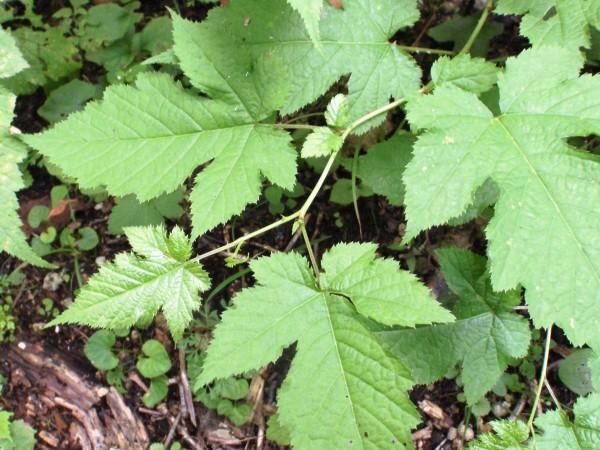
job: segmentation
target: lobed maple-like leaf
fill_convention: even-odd
[[[317,281],[305,259],[296,254],[277,254],[254,261],[250,264],[257,280],[257,286],[244,290],[235,297],[233,306],[224,313],[207,353],[202,372],[195,384],[199,387],[212,381],[261,367],[278,358],[283,350],[296,342],[297,352],[287,377],[278,394],[279,422],[291,432],[291,444],[298,449],[363,448],[376,449],[411,448],[410,430],[419,420],[406,392],[413,385],[408,370],[384,349],[362,315],[387,323],[400,323],[411,325],[438,320],[451,320],[452,316],[431,298],[426,288],[407,272],[399,271],[396,262],[375,258],[375,246],[370,244],[341,244],[331,249],[322,259],[324,272]]]
[[[535,425],[543,432],[536,435],[534,441],[535,448],[539,450],[590,450],[600,448],[600,394],[595,393],[584,397],[580,397],[573,408],[574,420],[570,419],[563,410],[555,410],[547,412],[535,420]]]
[[[166,74],[140,74],[134,86],[116,85],[107,88],[102,102],[90,102],[83,111],[76,113],[42,134],[26,136],[25,140],[63,170],[67,175],[75,177],[81,186],[89,188],[105,185],[111,194],[119,196],[135,193],[140,201],[146,201],[179,188],[197,166],[212,160],[211,164],[196,177],[196,184],[191,194],[194,234],[198,235],[229,219],[232,215],[240,212],[248,203],[257,202],[261,192],[261,174],[274,183],[288,189],[294,186],[296,169],[295,152],[291,147],[289,134],[257,123],[243,110],[236,111],[227,103],[200,98],[183,89]]]
[[[319,38],[315,42],[307,32],[299,15],[285,0],[248,0],[233,2],[226,7],[211,10],[203,23],[187,26],[187,49],[194,48],[195,61],[181,51],[177,56],[181,61],[185,55],[189,61],[182,62],[182,68],[189,74],[191,64],[196,68],[194,74],[203,74],[206,82],[221,90],[225,82],[239,82],[237,86],[244,86],[244,78],[257,89],[267,89],[286,94],[280,106],[282,115],[292,113],[321,96],[344,75],[350,74],[347,99],[350,121],[389,102],[390,97],[400,98],[417,92],[420,84],[420,70],[412,58],[389,40],[398,30],[411,25],[419,18],[415,0],[345,0],[343,9],[337,9],[330,5],[324,5],[321,15]],[[278,75],[274,77],[270,69],[273,65]],[[370,121],[371,126],[379,122]],[[178,37],[176,33],[176,54]],[[231,60],[223,62],[226,57]]]
[[[433,382],[441,378],[457,364],[462,365],[462,377],[467,403],[473,405],[492,389],[507,367],[510,359],[525,357],[531,337],[527,320],[511,310],[521,302],[519,292],[515,290],[498,294],[492,290],[485,258],[466,250],[447,248],[436,251],[447,284],[458,300],[453,310],[457,322],[409,329],[382,331],[379,335],[396,355],[411,368],[417,382],[425,384]]]
[[[575,345],[588,344],[600,349],[600,340],[596,320],[600,311],[600,209],[595,206],[600,196],[600,165],[591,155],[574,149],[566,141],[567,137],[600,134],[600,98],[594,94],[600,90],[600,76],[578,75],[583,63],[580,54],[557,47],[542,47],[524,51],[517,57],[507,59],[505,72],[499,78],[499,114],[495,116],[474,94],[449,86],[440,87],[431,95],[422,96],[408,104],[408,118],[414,128],[426,130],[419,138],[414,148],[414,156],[404,173],[406,210],[408,218],[407,235],[412,236],[428,227],[445,223],[462,214],[471,203],[476,190],[491,178],[500,191],[494,215],[486,229],[493,287],[497,290],[511,289],[520,284],[525,287],[529,312],[537,326],[547,326],[552,322],[561,326]]]
[[[168,237],[163,227],[158,227],[132,227],[124,230],[135,253],[119,253],[113,263],[104,264],[96,275],[84,286],[72,305],[58,317],[48,324],[48,326],[67,323],[85,324],[96,328],[121,329],[131,327],[140,320],[152,317],[162,310],[172,335],[177,342],[182,336],[185,328],[192,318],[192,313],[200,307],[198,293],[210,288],[210,279],[200,264],[190,261],[192,248],[189,238],[176,226]]]
[[[527,37],[533,46],[554,45],[575,49],[582,47],[589,48],[591,44],[590,33],[590,27],[600,28],[600,4],[595,0],[499,0],[495,12],[499,14],[510,14],[523,15],[520,25],[520,32],[523,36]]]

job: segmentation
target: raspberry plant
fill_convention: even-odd
[[[177,66],[183,75],[173,79],[172,72],[145,70],[131,83],[108,86],[101,101],[94,101],[42,133],[17,138],[9,130],[14,96],[2,89],[0,195],[10,210],[0,221],[2,249],[32,264],[48,265],[30,250],[19,228],[15,192],[22,187],[18,165],[30,146],[86,189],[104,187],[114,196],[134,195],[142,203],[177,191],[196,172],[190,199],[191,229],[188,235],[177,226],[169,234],[163,226],[124,228],[134,252],[119,254],[84,286],[72,306],[50,324],[75,323],[120,330],[163,313],[174,340],[180,341],[211,282],[201,262],[221,253],[288,223],[302,235],[308,259],[295,252],[267,255],[249,263],[257,284],[240,292],[223,315],[195,384],[198,388],[275,362],[286,348],[295,345],[294,361],[278,394],[278,420],[297,449],[408,448],[419,417],[407,394],[414,384],[440,380],[454,365],[460,365],[468,405],[474,405],[496,384],[512,360],[526,356],[532,327],[547,328],[544,361],[529,423],[497,422],[493,433],[474,443],[475,448],[551,448],[556,440],[579,443],[563,448],[596,448],[600,438],[598,393],[579,399],[572,419],[560,407],[534,420],[545,379],[552,327],[558,325],[573,344],[600,350],[600,231],[600,168],[597,153],[586,150],[583,138],[600,134],[600,81],[582,50],[592,48],[591,34],[600,26],[600,0],[529,1],[489,0],[459,52],[402,45],[394,37],[420,19],[416,0],[345,0],[341,9],[317,0],[233,0],[227,7],[213,8],[203,22],[193,22],[172,11],[173,48],[153,61]],[[368,133],[381,141],[361,157],[359,144],[352,165],[352,192],[356,206],[356,177],[404,209],[407,217],[406,244],[433,226],[465,223],[488,209],[486,258],[464,250],[445,248],[436,253],[446,280],[457,301],[451,311],[434,298],[422,282],[391,259],[378,258],[375,244],[342,242],[327,251],[319,263],[306,230],[306,216],[344,150]],[[324,158],[322,174],[299,209],[209,252],[194,255],[194,241],[259,200],[265,181],[291,192],[296,182],[299,158]],[[469,54],[494,8],[498,14],[522,14],[520,31],[532,47],[504,59],[489,61]],[[11,77],[27,67],[10,35],[3,33],[0,78]],[[327,105],[319,126],[308,123],[301,109],[316,102]],[[381,132],[387,113],[404,112],[405,119],[395,132]],[[421,52],[437,56],[430,69],[420,67],[413,55]],[[293,145],[292,130],[308,131],[299,154]],[[525,299],[529,317],[513,311]]]

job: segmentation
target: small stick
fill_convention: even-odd
[[[193,400],[187,375],[186,368],[185,354],[184,350],[180,348],[179,351],[179,359],[180,379],[183,392],[183,397],[189,417],[190,421],[194,427],[197,427],[197,423]]]
[[[175,433],[182,417],[182,413],[180,412],[172,423],[168,434],[164,442],[164,445],[165,449],[168,449],[174,439]]]

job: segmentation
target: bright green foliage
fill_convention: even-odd
[[[22,56],[18,49],[15,41],[8,31],[6,31],[0,28],[0,79],[10,77],[29,67],[28,64]]]
[[[100,328],[121,329],[133,326],[140,319],[154,316],[161,309],[175,341],[180,339],[186,326],[192,318],[192,314],[200,305],[198,292],[208,289],[210,282],[208,275],[200,265],[190,261],[192,247],[189,239],[177,226],[168,237],[163,227],[126,228],[125,233],[135,253],[122,253],[117,255],[113,263],[104,264],[99,271],[80,292],[75,301],[67,310],[49,324],[49,326],[65,323],[78,323]]]
[[[385,196],[394,205],[402,205],[404,198],[404,186],[400,175],[404,172],[406,166],[412,156],[412,147],[414,143],[414,139],[407,133],[399,131],[391,138],[375,145],[369,149],[367,154],[360,157],[357,176],[368,185],[377,194]]]
[[[567,356],[559,365],[558,374],[560,381],[573,392],[580,396],[584,396],[590,394],[594,389],[592,385],[592,376],[591,371],[588,365],[588,361],[594,357],[594,351],[588,348],[583,349],[577,349]]]
[[[597,331],[597,318],[600,314],[600,239],[596,231],[600,218],[600,210],[593,207],[600,196],[600,166],[582,152],[576,151],[563,140],[571,136],[584,136],[600,132],[600,100],[594,93],[600,89],[600,77],[577,76],[583,62],[577,53],[554,47],[525,50],[517,58],[509,58],[499,82],[500,114],[496,117],[475,95],[453,87],[440,87],[431,95],[422,96],[408,105],[408,117],[414,127],[427,130],[418,140],[414,149],[414,157],[407,167],[404,176],[408,222],[407,236],[415,236],[420,230],[447,222],[463,213],[471,203],[474,192],[490,178],[496,183],[500,191],[493,218],[486,229],[493,287],[497,290],[511,289],[521,284],[525,287],[529,311],[537,326],[548,326],[551,321],[561,326],[574,344],[588,343],[594,347],[600,347],[600,336]]]
[[[461,50],[468,40],[470,35],[479,19],[479,15],[465,16],[456,15],[449,20],[430,29],[427,34],[438,42],[454,42],[453,50],[457,52]],[[502,33],[503,25],[497,22],[488,22],[478,35],[470,50],[471,55],[479,57],[485,57],[488,51],[490,43],[492,39]]]
[[[144,395],[142,399],[146,407],[150,408],[154,407],[167,397],[168,393],[168,380],[166,376],[158,376],[158,377],[151,379],[149,390]]]
[[[490,422],[495,434],[489,433],[484,433],[467,448],[470,450],[521,450],[527,447],[523,444],[529,439],[529,431],[526,424],[521,421],[503,420]]]
[[[10,134],[9,128],[13,118],[13,109],[15,102],[15,97],[0,87],[0,202],[4,210],[0,216],[0,249],[29,263],[43,267],[51,266],[35,254],[27,244],[25,235],[21,230],[21,221],[17,213],[18,201],[15,193],[24,187],[24,185],[18,164],[27,157],[27,148]]]
[[[99,86],[78,79],[74,79],[52,91],[48,96],[44,104],[38,110],[38,114],[50,123],[54,123],[64,119],[70,114],[82,109],[86,102],[100,96],[101,90]]]
[[[322,259],[324,272],[318,282],[305,259],[296,254],[277,254],[256,260],[251,263],[258,285],[238,294],[232,307],[226,310],[214,334],[214,339],[208,350],[202,373],[195,384],[198,388],[214,380],[256,369],[278,358],[284,349],[296,342],[297,353],[288,375],[278,394],[279,420],[290,431],[292,444],[296,449],[333,448],[406,448],[411,446],[410,430],[418,421],[418,417],[406,394],[412,383],[408,371],[382,347],[361,314],[386,323],[411,325],[439,320],[451,320],[451,316],[432,300],[424,286],[408,273],[399,271],[395,261],[375,258],[375,246],[370,244],[342,244],[331,249]]]
[[[337,152],[343,144],[343,138],[328,127],[320,127],[315,129],[312,133],[308,135],[302,148],[301,154],[303,158],[320,157],[328,156],[333,153]]]
[[[84,347],[84,352],[86,356],[95,368],[106,371],[111,370],[117,367],[119,363],[118,357],[113,353],[112,348],[116,342],[116,338],[113,332],[109,330],[99,330],[90,337]]]
[[[13,76],[2,81],[1,84],[16,94],[30,94],[39,86],[43,86],[50,82],[56,82],[71,75],[81,67],[81,63],[77,61],[78,50],[57,28],[51,28],[46,31],[37,31],[27,27],[22,27],[12,33],[23,56],[29,67]]]
[[[83,112],[77,113],[41,135],[28,136],[26,140],[71,176],[76,177],[81,186],[90,188],[105,184],[110,194],[122,196],[135,193],[141,202],[177,190],[197,166],[214,158],[213,162],[197,176],[195,190],[191,193],[194,233],[200,234],[228,219],[259,198],[261,190],[261,172],[272,182],[289,189],[293,188],[295,175],[295,153],[289,145],[289,137],[285,132],[254,124],[248,114],[240,110],[236,112],[224,103],[201,99],[184,90],[165,74],[140,74],[134,86],[115,85],[107,89],[102,103],[90,103]]]
[[[318,42],[319,40],[319,23],[321,12],[323,5],[323,0],[287,0],[290,5],[300,14],[305,24],[308,34],[313,41]]]
[[[34,430],[22,420],[11,421],[12,414],[6,411],[0,410],[0,449],[5,450],[33,450],[36,443]]]
[[[178,190],[170,194],[166,194],[144,203],[139,202],[134,195],[129,195],[118,200],[118,202],[111,211],[108,224],[108,231],[112,234],[122,234],[125,228],[133,226],[160,225],[163,224],[165,218],[172,219],[178,219],[185,213],[179,203],[183,200],[183,195]]]
[[[171,362],[168,353],[162,344],[156,340],[152,339],[145,342],[142,349],[144,356],[139,358],[136,365],[137,368],[144,377],[149,378],[155,378],[165,374],[171,369]]]
[[[508,365],[510,358],[520,358],[526,355],[530,339],[528,321],[511,310],[520,303],[519,291],[497,293],[492,290],[485,259],[466,250],[448,248],[438,250],[437,254],[447,285],[459,299],[452,311],[458,320],[454,323],[394,331],[382,331],[380,336],[401,359],[408,364],[418,383],[429,383],[441,378],[459,362],[462,367],[462,379],[468,404],[473,405],[492,389]]]
[[[535,436],[535,449],[540,450],[590,450],[600,448],[600,394],[592,394],[586,397],[580,397],[573,408],[574,418],[572,422],[563,411],[557,410],[547,412],[535,420],[535,425],[544,433]]]
[[[489,90],[496,84],[498,71],[497,67],[492,63],[488,62],[481,58],[472,58],[466,54],[462,54],[451,59],[447,57],[442,57],[436,60],[431,69],[431,77],[436,87],[447,86],[454,86],[470,92],[478,94]]]
[[[336,94],[331,100],[328,105],[324,115],[327,125],[333,128],[342,128],[349,124],[349,107],[346,95],[342,94]]]
[[[580,47],[590,48],[590,25],[600,29],[600,6],[597,0],[499,0],[495,12],[501,14],[514,14],[523,15],[520,25],[520,33],[528,38],[533,46],[556,45],[566,48],[576,49]]]
[[[399,30],[414,23],[419,18],[415,0],[345,0],[343,11],[325,4],[320,23],[320,36],[315,45],[308,34],[299,15],[283,0],[232,2],[228,7],[211,10],[206,21],[198,25],[189,24],[186,33],[188,43],[183,47],[184,36],[178,36],[175,22],[175,50],[184,71],[193,81],[202,74],[202,87],[196,79],[195,85],[204,90],[209,86],[232,95],[236,93],[243,94],[244,103],[255,106],[248,90],[256,97],[265,89],[286,93],[278,104],[283,114],[288,114],[315,100],[343,75],[350,73],[347,101],[351,120],[388,103],[390,97],[400,98],[415,92],[419,86],[420,71],[413,59],[388,40]],[[190,58],[190,48],[195,48],[194,58]],[[380,122],[380,118],[369,123],[374,125]],[[276,64],[277,68],[276,77],[272,72]],[[232,91],[232,84],[239,88]]]

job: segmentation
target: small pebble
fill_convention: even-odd
[[[95,262],[97,266],[101,266],[106,263],[106,257],[102,256],[98,256],[95,260]]]
[[[454,441],[458,436],[458,430],[454,427],[450,427],[447,434],[447,439],[451,441]]]
[[[63,282],[62,277],[58,273],[54,272],[50,272],[46,274],[43,280],[43,289],[48,290],[53,292],[57,291],[60,286]]]

